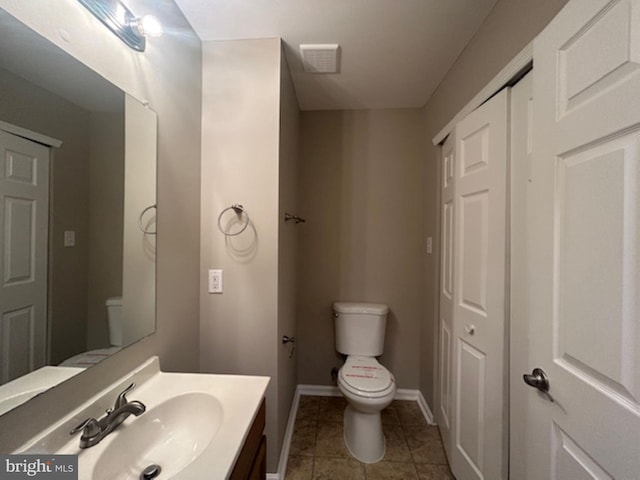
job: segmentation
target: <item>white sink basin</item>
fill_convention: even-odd
[[[161,466],[159,480],[176,479],[223,479],[229,476],[264,396],[269,381],[269,377],[227,375],[166,373],[160,371],[158,359],[154,357],[130,374],[124,377],[13,453],[78,454],[78,480],[137,480],[145,469],[153,464]],[[88,417],[101,418],[106,408],[112,406],[119,392],[133,381],[138,386],[126,395],[129,400],[138,400],[146,405],[147,410],[138,417],[131,416],[97,445],[84,449],[79,448],[80,433],[70,437],[69,432]]]
[[[187,393],[170,399],[145,412],[120,431],[114,433],[117,437],[106,447],[95,464],[92,479],[97,480],[112,480],[116,478],[124,480],[138,480],[142,471],[151,465],[160,465],[162,469],[160,478],[169,478],[182,470],[193,461],[208,447],[223,421],[223,410],[219,401],[213,396],[203,393]]]

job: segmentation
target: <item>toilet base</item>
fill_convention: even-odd
[[[344,438],[345,444],[350,454],[362,463],[375,463],[381,460],[384,456],[386,448],[386,443],[382,427],[380,411],[373,413],[365,413],[356,410],[349,405],[344,412]]]

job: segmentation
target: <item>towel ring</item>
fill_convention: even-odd
[[[144,234],[155,235],[156,235],[157,231],[151,231],[146,229],[143,223],[143,217],[147,211],[151,209],[155,209],[157,208],[156,204],[153,204],[143,209],[138,219],[138,225],[140,229]]]
[[[250,220],[248,214],[244,208],[241,204],[234,204],[229,207],[223,209],[218,217],[218,227],[221,232],[226,236],[236,236],[242,233],[249,226]],[[222,226],[222,218],[225,213],[230,210],[233,210],[239,218],[244,215],[245,221],[243,226],[241,227],[239,231],[233,233],[226,231]]]

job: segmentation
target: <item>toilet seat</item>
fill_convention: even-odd
[[[350,392],[355,395],[370,397],[380,397],[388,395],[391,391],[395,390],[395,379],[392,374],[373,357],[369,357],[349,356],[339,372],[339,378],[343,387]]]

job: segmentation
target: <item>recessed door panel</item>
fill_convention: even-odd
[[[451,300],[453,296],[453,199],[443,204],[443,217],[442,221],[443,233],[442,264],[442,290],[444,295],[445,295]]]
[[[558,158],[558,193],[556,206],[557,240],[560,261],[557,265],[557,277],[559,281],[558,306],[554,316],[557,348],[555,357],[569,363],[573,370],[588,381],[598,383],[600,387],[637,404],[640,392],[638,358],[638,338],[636,298],[637,291],[634,287],[639,280],[636,256],[638,240],[638,149],[640,134],[636,132],[620,138],[616,138]]]
[[[463,177],[486,168],[489,164],[490,157],[489,154],[489,124],[483,124],[478,128],[464,136],[459,143],[460,152],[459,156],[460,162],[460,176]]]
[[[447,323],[442,319],[440,327],[440,408],[446,429],[450,429],[451,388],[452,373],[451,368],[451,333]]]
[[[456,446],[476,474],[475,478],[483,478],[484,444],[484,425],[485,381],[486,355],[463,341],[458,342],[457,409]]]
[[[489,234],[488,223],[488,190],[461,196],[459,213],[460,219],[459,223],[460,229],[458,238],[460,243],[459,250],[461,254],[459,258],[461,275],[458,294],[460,299],[460,305],[483,317],[487,315],[487,276]]]
[[[556,424],[553,425],[552,460],[552,480],[563,480],[567,479],[576,480],[613,480],[613,478],[599,465],[568,435]]]
[[[640,64],[640,51],[631,44],[632,37],[639,34],[639,19],[633,10],[628,0],[608,2],[592,20],[566,42],[558,51],[559,79],[558,111],[560,116],[599,96],[616,83],[623,81],[628,75],[637,75]]]
[[[37,163],[37,157],[35,157],[7,149],[5,157],[5,179],[8,180],[33,185],[37,185],[37,177],[36,173]]]
[[[34,320],[34,308],[31,306],[12,311],[6,312],[2,315],[2,324],[0,325],[2,350],[2,361],[3,377],[8,378],[16,378],[30,372],[33,368],[33,361],[32,350],[30,347],[33,334]]]
[[[34,240],[35,201],[27,199],[5,196],[4,201],[4,218],[3,233],[5,238],[4,245],[4,285],[8,286],[13,284],[33,281],[34,273],[34,256],[36,252]]]

